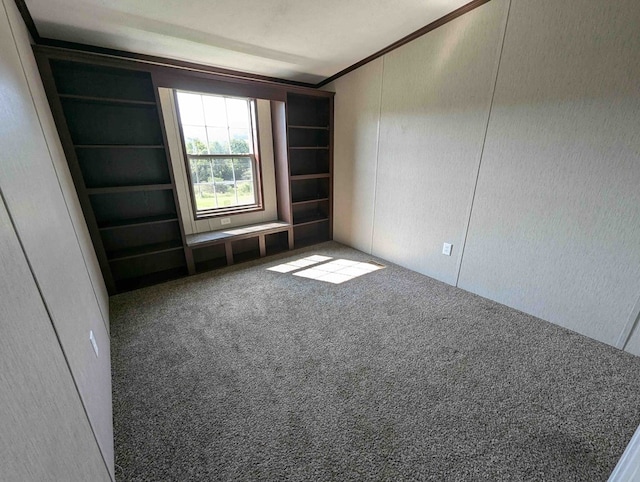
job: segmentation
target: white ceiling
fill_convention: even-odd
[[[469,2],[468,0],[255,0],[25,0],[41,37],[70,41],[193,62],[292,80],[315,83],[334,74]]]

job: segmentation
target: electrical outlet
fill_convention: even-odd
[[[451,256],[452,250],[452,244],[448,243],[444,243],[443,245],[442,254],[447,256]]]
[[[96,356],[97,357],[99,356],[99,352],[98,347],[93,331],[91,329],[89,339],[91,343]]]
[[[220,223],[221,221],[221,225],[227,225],[231,223],[231,218],[229,217],[225,217],[227,218],[221,218]]]

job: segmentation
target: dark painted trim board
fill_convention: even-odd
[[[382,49],[377,52],[324,80],[315,85],[316,88],[320,88],[333,81],[374,60],[434,30],[439,27],[444,25],[476,8],[489,2],[491,0],[474,0],[467,4],[423,27]]]

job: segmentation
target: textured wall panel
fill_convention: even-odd
[[[29,34],[13,1],[7,1],[7,11],[16,41],[16,44],[34,102],[41,126],[64,197],[93,286],[102,314],[105,327],[109,330],[109,298],[95,252],[75,189],[68,166],[56,128],[29,41]]]
[[[6,210],[4,203],[0,199],[0,265],[2,269],[0,277],[0,405],[0,463],[2,480],[14,482],[42,481],[46,480],[109,481],[109,474],[101,456],[48,316]]]
[[[380,58],[339,79],[326,87],[336,91],[334,117],[334,239],[371,254],[378,137],[383,59]]]
[[[508,0],[495,0],[384,56],[384,66],[373,243],[374,254],[451,284],[456,282],[458,260],[466,229],[468,216],[490,104],[508,4]],[[453,254],[450,258],[441,254],[443,242],[454,243]]]
[[[261,211],[230,216],[231,224],[221,225],[221,218],[213,218],[195,221],[190,198],[189,183],[179,131],[179,127],[172,89],[160,88],[159,91],[174,176],[176,184],[184,228],[186,235],[232,227],[277,220],[277,211],[273,143],[271,125],[270,105],[269,101],[257,99],[257,113],[260,148],[260,157],[262,169],[263,199],[265,209]]]
[[[513,0],[496,91],[460,279],[460,287],[614,345],[629,317],[640,290],[640,83],[640,2],[629,0],[617,2],[579,1],[570,2]]]
[[[22,65],[12,28],[3,10],[0,20],[0,119],[3,133],[0,143],[2,158],[0,165],[0,188],[31,267],[59,336],[62,348],[67,358],[105,459],[113,473],[113,449],[109,337],[65,200]],[[100,356],[96,357],[89,341],[90,329],[94,332],[100,351]],[[5,0],[4,4],[9,11],[16,6],[12,2]],[[49,107],[41,103],[38,108],[43,111]],[[17,41],[24,42],[24,37],[19,37]]]

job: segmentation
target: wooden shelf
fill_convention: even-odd
[[[296,239],[295,246],[297,249],[302,248],[330,240],[328,238],[311,236],[300,238]]]
[[[117,98],[110,98],[104,97],[83,95],[71,94],[61,94],[58,96],[62,99],[66,99],[84,101],[101,103],[120,104],[141,105],[156,106],[156,102],[152,101],[133,100]]]
[[[197,262],[195,264],[195,269],[197,274],[222,268],[227,266],[226,258],[222,257],[214,258],[203,261]]]
[[[180,278],[187,275],[187,271],[186,267],[180,267],[156,272],[133,278],[124,279],[116,281],[118,292],[123,292],[137,289]]]
[[[292,240],[295,248],[332,239],[332,228],[333,206],[332,196],[333,144],[333,100],[331,96],[317,96],[312,94],[288,92],[285,104],[272,103],[272,121],[276,159],[277,186],[279,213],[281,219],[290,221],[293,225]],[[272,250],[279,250],[283,243],[283,239],[273,239]]]
[[[151,255],[181,249],[183,248],[182,242],[178,240],[148,245],[138,247],[119,250],[118,251],[106,252],[110,262],[117,261]]]
[[[142,145],[120,144],[75,144],[74,147],[78,149],[164,149],[164,145]]]
[[[290,146],[289,149],[292,150],[327,150],[330,148],[327,146]]]
[[[302,225],[294,226],[294,239],[295,247],[298,248],[303,247],[322,242],[327,241],[331,239],[330,226],[329,222],[317,222],[315,223],[309,223]]]
[[[108,187],[155,185],[171,183],[171,177],[164,149],[76,149],[75,153],[83,176],[85,186],[90,189]]]
[[[107,194],[143,191],[151,191],[168,190],[172,190],[173,188],[172,184],[156,184],[152,185],[123,186],[106,187],[96,188],[88,188],[86,192],[90,195]]]
[[[300,125],[289,125],[288,127],[291,129],[301,129],[320,130],[329,130],[329,126],[320,126]]]
[[[132,65],[123,68],[101,63],[99,59],[61,59],[40,53],[39,62],[48,96],[53,102],[53,113],[68,155],[67,159],[107,288],[110,295],[185,275],[187,267],[183,244],[183,233],[176,204],[175,189],[167,157],[166,142],[156,91],[151,74]]]
[[[164,215],[141,218],[127,219],[109,223],[99,227],[100,231],[134,227],[146,225],[158,224],[179,221],[175,214],[170,215]]]
[[[300,220],[296,222],[294,222],[294,227],[302,226],[307,225],[329,221],[329,219],[327,215],[318,215],[314,216],[309,216],[300,218]]]
[[[327,173],[323,173],[319,174],[315,174],[299,175],[292,176],[290,177],[291,181],[293,181],[315,179],[329,178],[331,174]]]
[[[325,201],[329,201],[329,197],[325,197],[323,198],[316,198],[292,202],[292,205],[295,206],[309,204]]]

